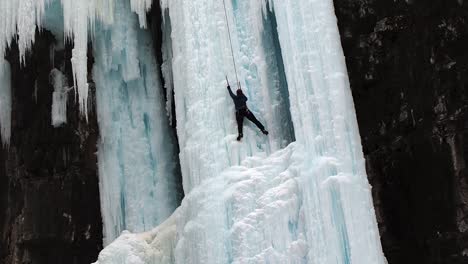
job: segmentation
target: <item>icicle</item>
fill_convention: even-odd
[[[17,24],[18,34],[18,44],[21,64],[24,65],[25,63],[25,55],[26,51],[30,49],[32,44],[35,40],[36,20],[35,15],[34,17],[35,11],[34,0],[19,0],[19,12]]]
[[[16,32],[16,20],[18,9],[18,5],[19,1],[0,1],[0,57],[2,58],[4,57],[6,48],[10,45],[13,37]]]
[[[88,90],[87,75],[88,71],[87,64],[88,28],[88,20],[94,21],[95,10],[93,10],[94,5],[91,6],[89,1],[62,0],[64,19],[64,30],[67,37],[74,40],[74,47],[72,51],[72,59],[71,59],[73,71],[74,84],[75,90],[78,94],[78,98],[80,113],[88,120]]]
[[[115,23],[108,26],[100,27],[93,42],[95,60],[93,75],[96,86],[96,110],[100,133],[100,140],[98,144],[98,163],[103,223],[104,245],[112,242],[123,230],[136,231],[148,230],[164,220],[172,213],[177,204],[177,193],[174,188],[174,180],[175,156],[174,143],[164,111],[164,103],[157,63],[149,30],[140,29],[136,16],[130,9],[130,2],[126,0],[115,0]]]
[[[12,101],[11,94],[11,73],[10,66],[9,62],[0,57],[0,131],[2,142],[4,146],[8,146],[10,142],[11,132],[11,112],[12,104],[11,99]]]
[[[138,14],[139,19],[140,27],[145,28],[147,27],[146,18],[146,14],[150,9],[152,4],[152,0],[130,0],[131,8],[131,10]]]

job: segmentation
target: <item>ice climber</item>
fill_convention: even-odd
[[[236,96],[232,91],[230,85],[228,85],[227,88],[231,97],[234,101],[236,113],[236,118],[238,126],[238,135],[237,140],[240,141],[243,136],[243,121],[244,117],[245,117],[255,124],[262,132],[263,134],[268,135],[268,131],[266,131],[264,127],[256,118],[253,114],[248,108],[246,103],[248,99],[244,94],[240,88],[236,92]]]

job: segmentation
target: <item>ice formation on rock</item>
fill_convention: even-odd
[[[204,1],[173,0],[162,2],[163,7],[168,9],[172,46],[172,66],[184,188],[187,195],[178,209],[165,223],[150,232],[139,234],[125,233],[101,253],[98,263],[352,263],[385,263],[380,243],[376,220],[365,170],[358,129],[334,12],[332,0],[320,1],[226,1],[229,22],[234,26],[232,33],[235,54],[240,66],[240,80],[247,93],[252,110],[262,116],[268,127],[281,129],[266,140],[252,128],[244,141],[239,144],[233,140],[236,129],[232,118],[232,105],[223,87],[224,73],[234,79],[222,2]],[[284,124],[287,113],[273,114],[274,98],[285,98],[285,94],[275,97],[282,89],[270,84],[271,79],[284,68],[295,141],[283,149],[281,138],[288,136]],[[266,54],[278,54],[281,49],[281,61],[276,57],[277,67],[271,67]]]
[[[175,149],[175,139],[170,130],[164,106],[164,98],[158,68],[153,50],[150,32],[139,27],[137,16],[131,12],[128,1],[116,0],[114,8],[114,23],[98,27],[93,47],[95,58],[95,65],[93,71],[93,78],[96,84],[97,113],[101,137],[98,147],[101,204],[104,227],[105,244],[111,243],[124,229],[139,232],[149,230],[165,220],[177,208],[179,195],[175,186],[177,159]]]
[[[52,26],[51,30],[56,33],[58,28],[62,28],[63,34],[57,34],[56,37],[61,36],[73,42],[74,46],[72,53],[73,79],[79,97],[80,111],[87,119],[88,93],[87,70],[87,53],[89,36],[93,34],[97,22],[111,25],[114,21],[114,0],[84,0],[80,1],[72,0],[4,0],[0,2],[0,52],[3,56],[6,48],[10,46],[14,38],[17,37],[21,63],[25,63],[25,56],[35,39],[36,29],[42,29],[45,18],[45,10],[51,6],[56,7],[60,1],[61,7],[48,10],[48,17],[53,19],[54,21],[45,24],[48,26]],[[151,6],[151,0],[131,0],[131,9],[136,12],[140,18],[141,26],[146,28],[146,13]],[[62,19],[63,25],[56,24]]]
[[[58,127],[66,123],[67,123],[67,109],[68,93],[69,89],[66,76],[58,69],[54,68],[49,75],[50,81],[53,87],[54,87],[54,91],[52,95],[52,124],[54,127]]]
[[[49,27],[56,37],[73,40],[73,80],[82,114],[86,117],[88,100],[88,47],[91,37],[94,57],[93,79],[96,85],[97,113],[101,138],[98,147],[101,201],[106,245],[126,229],[140,233],[161,224],[151,231],[139,234],[125,233],[102,251],[97,263],[322,263],[351,263],[374,264],[384,263],[364,162],[354,108],[334,13],[332,0],[277,0],[261,1],[227,0],[225,14],[222,1],[200,0],[163,0],[163,72],[168,100],[165,106],[158,69],[146,21],[146,13],[152,5],[150,0],[13,0],[0,2],[0,49],[4,52],[16,35],[22,63],[34,39],[36,27]],[[237,62],[240,84],[249,98],[248,105],[272,133],[267,138],[247,122],[243,141],[237,143],[233,104],[226,91],[225,74],[235,84],[235,78],[228,33],[232,36],[234,58]],[[0,58],[0,122],[3,143],[7,143],[10,136],[11,99],[8,63]],[[184,191],[187,195],[178,209],[164,222],[178,204],[174,177],[176,163],[175,140],[170,131],[166,111],[172,121],[176,119]],[[227,31],[225,16],[232,27]],[[172,117],[172,106],[177,114]]]
[[[101,138],[98,147],[98,161],[105,244],[113,240],[124,230],[139,232],[151,229],[169,216],[178,204],[180,196],[174,185],[177,162],[175,137],[169,129],[169,123],[166,117],[158,66],[155,60],[150,31],[142,29],[146,27],[146,14],[153,1],[143,0],[89,0],[85,1],[63,0],[35,0],[7,1],[0,1],[0,49],[4,52],[11,46],[13,39],[17,37],[21,63],[26,62],[26,55],[32,44],[37,30],[47,29],[53,33],[56,39],[53,49],[63,49],[63,43],[70,40],[73,44],[72,56],[73,86],[78,96],[81,114],[87,118],[88,106],[88,47],[91,39],[95,62],[93,72],[93,80],[96,86],[97,113]],[[10,122],[11,102],[9,65],[3,58],[3,52],[0,63],[0,125],[4,144],[8,144],[10,136]],[[54,88],[52,110],[52,125],[59,126],[66,123],[66,116],[68,85],[65,76],[57,69],[53,69],[50,75],[51,83]]]

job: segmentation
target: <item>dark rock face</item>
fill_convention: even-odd
[[[408,263],[439,264],[468,263],[468,120],[468,3],[461,0],[398,0],[394,1],[362,0],[335,0],[335,7],[350,78],[370,181],[373,186],[373,193],[384,250],[390,264]]]
[[[12,139],[9,149],[0,149],[0,263],[14,264],[19,263],[44,264],[58,264],[69,263],[73,264],[90,263],[96,260],[98,253],[102,247],[102,228],[96,159],[96,143],[98,132],[95,113],[90,113],[88,123],[79,117],[73,91],[69,92],[67,118],[69,123],[55,129],[51,124],[52,87],[49,82],[49,73],[53,67],[50,54],[53,37],[47,31],[36,35],[36,41],[25,65],[20,67],[17,47],[12,47],[7,56],[12,68]],[[55,52],[55,65],[64,64],[64,72],[72,85],[70,58],[71,54],[71,47],[67,46],[63,52]]]

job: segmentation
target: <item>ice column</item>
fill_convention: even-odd
[[[69,91],[67,79],[61,71],[55,68],[53,68],[49,75],[50,82],[54,88],[54,91],[52,95],[52,124],[54,127],[58,127],[66,123],[67,123],[67,111],[68,89]]]
[[[137,15],[131,11],[129,1],[119,0],[115,2],[114,23],[97,28],[94,44],[95,64],[93,71],[93,76],[96,83],[97,111],[101,138],[98,147],[98,160],[102,214],[104,225],[104,244],[108,244],[124,230],[139,232],[155,227],[169,216],[178,204],[178,195],[174,184],[176,160],[174,145],[175,141],[171,134],[164,106],[164,101],[158,68],[153,51],[150,32],[139,28]]]
[[[11,133],[11,114],[12,108],[11,85],[11,73],[10,66],[9,62],[0,57],[0,133],[3,145],[8,146],[10,141]]]
[[[291,111],[298,143],[304,146],[308,160],[301,172],[302,190],[306,207],[305,216],[309,246],[308,260],[312,263],[384,263],[377,225],[365,169],[359,133],[343,54],[332,0],[314,1],[293,0],[289,1],[271,0],[278,22],[278,30],[284,61],[291,99]]]
[[[73,71],[74,86],[78,93],[78,99],[80,107],[80,113],[87,118],[88,95],[87,68],[87,58],[88,36],[88,20],[94,16],[93,6],[91,5],[92,1],[62,0],[64,19],[64,31],[66,32],[66,36],[74,40],[74,47],[72,51],[72,59],[71,59]]]

